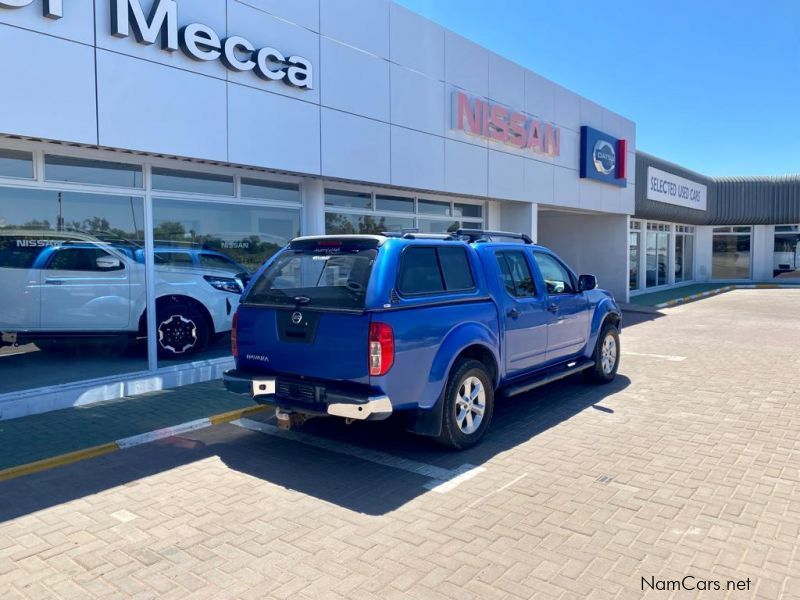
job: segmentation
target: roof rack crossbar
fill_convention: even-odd
[[[382,235],[386,237],[406,239],[433,239],[451,241],[456,241],[459,239],[453,233],[421,233],[417,231],[412,231],[404,229],[400,232],[382,232]]]
[[[498,237],[521,240],[526,244],[533,244],[532,239],[527,234],[521,233],[476,229],[462,228],[454,232],[454,235],[459,237],[468,238],[471,243],[482,241],[488,241],[489,238]]]

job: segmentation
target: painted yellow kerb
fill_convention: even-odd
[[[117,442],[111,442],[106,444],[72,452],[30,463],[13,467],[0,471],[0,481],[4,481],[43,471],[116,452],[121,449]],[[259,405],[236,410],[212,416],[207,419],[211,425],[217,425],[239,419],[246,416],[266,411],[268,407]]]
[[[0,481],[3,481],[19,477],[92,458],[112,453],[120,449],[116,442],[106,444],[65,454],[10,468],[0,471]]]
[[[235,410],[210,417],[209,419],[212,424],[216,425],[236,420],[244,417],[250,415],[265,411],[268,407],[261,405]]]

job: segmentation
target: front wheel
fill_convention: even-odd
[[[475,360],[465,360],[454,365],[441,401],[444,402],[442,416],[442,431],[436,440],[443,445],[458,450],[469,448],[479,442],[488,428],[492,418],[494,403],[494,392],[491,377],[483,364]]]
[[[210,337],[210,331],[205,315],[191,305],[180,303],[170,303],[158,308],[157,313],[157,338],[159,355],[165,358],[178,358],[199,352],[206,348]]]
[[[620,346],[618,329],[612,324],[605,324],[598,337],[593,355],[593,359],[595,363],[593,367],[585,370],[584,375],[587,380],[594,383],[608,383],[616,377],[620,359]]]

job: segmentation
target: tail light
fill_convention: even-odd
[[[238,358],[238,335],[237,331],[238,321],[238,310],[233,314],[231,333],[231,345],[232,355],[234,358]]]
[[[369,341],[369,370],[371,376],[383,376],[389,371],[393,364],[394,358],[394,338],[392,329],[387,323],[374,322],[370,324]]]

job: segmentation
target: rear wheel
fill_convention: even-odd
[[[453,449],[465,449],[478,443],[488,428],[492,419],[494,403],[494,392],[491,377],[483,364],[475,360],[464,360],[455,364],[451,372],[443,397],[442,430],[436,441]]]
[[[605,324],[598,337],[593,357],[595,363],[594,367],[588,369],[583,372],[586,379],[591,382],[596,383],[608,383],[616,377],[620,358],[620,352],[619,333],[617,328],[612,324]]]
[[[200,311],[188,304],[180,303],[170,303],[159,307],[157,311],[157,339],[159,355],[165,358],[178,358],[199,352],[206,348],[210,337],[210,330],[206,318]]]

